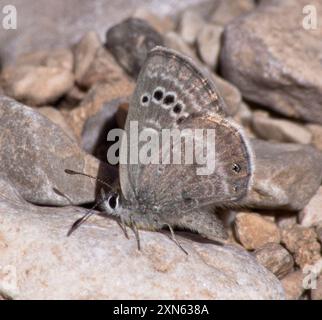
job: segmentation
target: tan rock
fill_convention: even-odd
[[[311,199],[304,209],[300,212],[299,216],[299,220],[301,225],[306,227],[310,227],[315,226],[322,222],[322,187],[320,187],[317,192]]]
[[[289,274],[281,280],[282,285],[284,289],[287,301],[288,300],[298,300],[304,291],[303,284],[304,274],[299,270],[293,272]]]
[[[254,131],[258,137],[267,140],[273,140],[281,142],[291,142],[298,143],[307,144],[311,143],[312,138],[312,134],[308,129],[301,125],[295,123],[291,121],[273,118],[268,115],[268,113],[258,112],[253,113],[252,127]]]
[[[322,126],[320,125],[313,124],[309,124],[305,127],[311,132],[312,136],[312,142],[311,140],[312,145],[318,149],[318,150],[322,151]]]
[[[205,22],[202,16],[197,11],[187,9],[189,10],[185,10],[181,16],[178,28],[178,32],[182,38],[186,43],[190,45],[194,44],[197,38],[198,34],[202,28],[204,26]]]
[[[299,225],[295,225],[286,229],[282,229],[281,236],[282,234],[282,241],[286,247],[293,254],[296,264],[303,268],[307,265],[312,265],[321,259],[321,246],[317,240],[317,235],[312,228],[307,228]]]
[[[320,276],[317,281],[317,285],[315,289],[311,289],[310,294],[312,300],[322,300],[322,276]]]
[[[86,70],[81,78],[79,79],[78,84],[82,87],[87,89],[92,87],[95,83],[100,82],[104,82],[113,83],[121,81],[128,78],[123,70],[118,64],[114,58],[104,47],[100,47],[96,52],[94,58],[89,66]]]
[[[48,51],[43,50],[41,51],[37,51],[21,55],[17,59],[15,65],[18,66],[30,65],[31,66],[44,66],[56,68],[65,69],[72,72],[74,65],[74,58],[71,50],[64,48],[59,49],[55,49]]]
[[[246,249],[251,250],[259,248],[264,245],[271,242],[278,243],[280,242],[280,233],[278,227],[273,223],[265,219],[258,214],[245,212],[241,212],[237,214],[235,221],[235,232],[237,237],[240,242]]]
[[[155,14],[144,6],[141,7],[135,10],[132,16],[136,18],[142,19],[146,21],[155,29],[160,33],[163,34],[172,30],[174,30],[175,26],[175,24],[173,20],[170,16],[160,16]]]
[[[13,66],[5,68],[2,73],[2,82],[5,93],[9,96],[32,105],[44,105],[55,101],[69,91],[72,87],[74,83],[74,76],[69,70],[55,67],[37,66],[25,65],[23,66]]]
[[[221,45],[221,37],[223,30],[222,26],[210,24],[207,24],[202,27],[197,37],[197,42],[198,52],[201,60],[213,70],[216,68]]]
[[[259,262],[263,265],[280,279],[287,275],[293,268],[294,262],[293,258],[290,254],[284,247],[279,244],[275,243],[268,243],[263,246],[257,249],[254,254],[258,262]]]
[[[86,72],[89,68],[92,63],[93,63],[97,50],[102,47],[102,44],[97,33],[94,31],[90,31],[83,36],[80,41],[76,44],[74,48],[75,70],[75,78],[77,83],[82,84],[83,79]]]
[[[69,112],[65,112],[67,121],[74,131],[78,139],[80,139],[84,124],[87,119],[91,116],[97,113],[103,107],[104,103],[118,98],[123,98],[132,95],[134,88],[134,82],[130,81],[126,77],[115,82],[109,83],[98,83],[91,88],[79,106]]]
[[[165,46],[169,48],[173,49],[185,55],[194,59],[195,60],[197,60],[197,57],[195,53],[192,48],[188,45],[186,43],[180,36],[179,34],[173,31],[171,31],[166,34],[164,38]]]
[[[241,15],[245,14],[253,10],[254,9],[256,5],[254,0],[220,0],[217,5],[215,10],[213,14],[212,13],[211,21],[218,24],[225,25],[227,24]]]

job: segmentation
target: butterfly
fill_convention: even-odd
[[[160,134],[162,130],[175,128],[181,130],[188,128],[215,129],[215,169],[210,175],[197,175],[198,163],[184,164],[153,164],[131,163],[119,164],[119,181],[118,188],[108,192],[102,191],[101,207],[109,214],[120,218],[123,226],[130,225],[138,236],[138,229],[159,230],[168,226],[175,241],[173,228],[178,227],[194,231],[211,240],[221,241],[227,238],[227,234],[221,221],[214,211],[215,207],[227,207],[236,205],[245,197],[251,185],[254,165],[251,148],[240,127],[227,116],[227,108],[223,99],[218,92],[214,84],[202,69],[189,58],[173,50],[158,46],[150,51],[138,77],[136,87],[130,102],[125,128],[125,132],[129,133],[131,121],[137,121],[139,132],[149,127]],[[89,217],[90,213],[73,224],[72,231]],[[128,143],[126,149],[132,148]]]

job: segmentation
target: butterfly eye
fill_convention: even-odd
[[[237,173],[239,173],[241,169],[240,165],[236,163],[234,163],[232,167],[232,170]]]
[[[112,210],[115,210],[117,208],[118,204],[118,200],[119,196],[115,194],[111,195],[108,199],[108,204]]]
[[[177,114],[179,114],[182,110],[182,105],[178,103],[173,107],[173,112]]]

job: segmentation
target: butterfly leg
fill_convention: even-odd
[[[130,218],[130,222],[131,226],[136,238],[137,243],[137,247],[139,251],[141,250],[141,246],[140,242],[139,231],[137,226],[131,215]]]
[[[173,228],[170,226],[172,225],[166,224],[168,227],[171,233],[171,238],[180,249],[187,255],[188,255],[188,253],[182,246],[178,240],[176,239]]]

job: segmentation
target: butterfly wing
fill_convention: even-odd
[[[131,100],[125,128],[129,136],[130,129],[130,123],[134,121],[138,122],[140,131],[144,127],[152,127],[158,129],[176,127],[176,122],[181,120],[188,115],[205,114],[211,114],[215,113],[224,115],[226,109],[223,101],[220,97],[214,85],[192,60],[172,50],[161,47],[157,47],[150,52],[146,61],[142,68],[137,81],[137,85]],[[139,173],[139,165],[133,164],[128,164],[120,165],[120,181],[122,192],[126,199],[134,199],[136,191]],[[169,109],[174,107],[174,102],[171,102],[172,95],[167,95],[168,99],[160,98],[160,91],[163,96],[166,91],[172,93],[176,100],[185,109],[178,114],[173,112],[169,113]],[[127,149],[127,154],[130,155],[130,146],[128,142]]]
[[[208,175],[197,175],[198,166],[195,161],[189,165],[163,164],[120,164],[120,182],[123,194],[125,198],[132,201],[136,200],[144,204],[147,210],[157,205],[166,212],[185,211],[211,203],[219,205],[224,205],[241,199],[247,191],[250,181],[252,167],[249,148],[239,128],[230,121],[224,118],[226,107],[215,86],[200,69],[188,58],[168,49],[158,47],[151,51],[144,65],[138,78],[137,86],[131,101],[125,128],[128,135],[134,135],[130,131],[132,123],[136,122],[140,133],[144,128],[150,128],[158,132],[165,128],[172,129],[196,128],[207,129],[214,129],[216,139],[215,144],[216,150],[215,169],[213,173]],[[127,143],[128,155],[134,143]],[[175,188],[175,192],[171,192],[171,188]],[[160,157],[163,152],[160,147]]]

